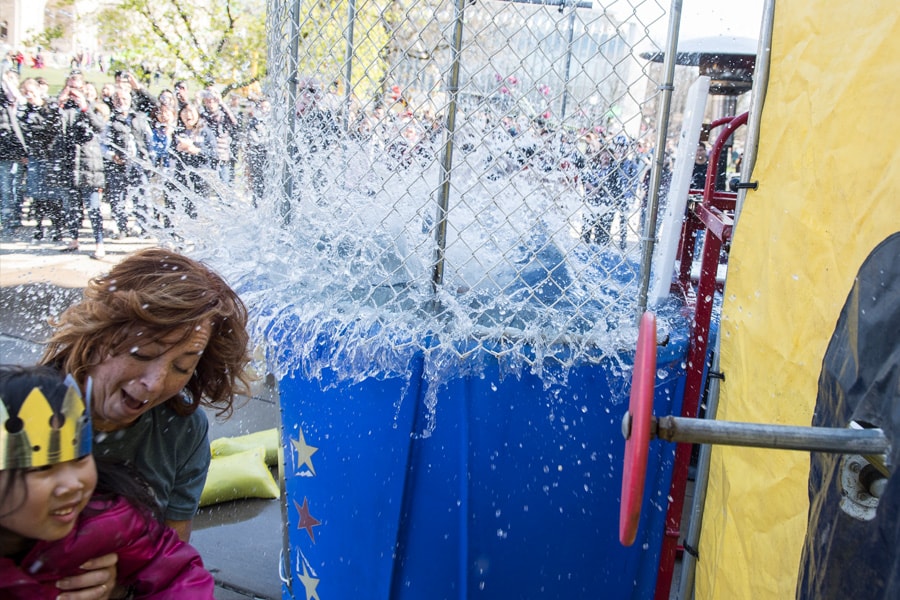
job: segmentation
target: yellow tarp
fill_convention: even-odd
[[[810,425],[822,360],[842,306],[861,263],[878,243],[900,228],[900,34],[900,7],[895,0],[873,0],[863,3],[809,0],[776,3],[770,78],[762,120],[759,153],[753,180],[759,181],[759,189],[749,193],[737,227],[729,267],[721,329],[721,366],[726,376],[720,395],[719,419],[795,425]],[[713,450],[696,577],[696,598],[793,599],[807,522],[809,453],[720,447]]]

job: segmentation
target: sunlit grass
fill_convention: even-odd
[[[71,69],[65,68],[46,67],[39,69],[23,66],[20,77],[20,81],[29,77],[36,78],[41,77],[45,78],[49,85],[49,92],[51,96],[56,96],[60,92]],[[82,71],[85,77],[85,81],[94,84],[99,89],[104,83],[114,83],[114,78],[112,73],[108,74],[100,72],[98,69],[86,69]],[[149,89],[155,95],[165,88],[166,80],[161,80],[162,85],[150,85]]]

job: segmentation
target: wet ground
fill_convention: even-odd
[[[71,253],[59,252],[66,244],[46,241],[38,243],[31,242],[32,227],[26,226],[12,234],[4,234],[0,240],[0,360],[4,363],[35,364],[41,353],[41,342],[48,335],[47,317],[58,313],[80,297],[82,289],[90,278],[102,274],[131,251],[158,243],[155,239],[128,238],[106,242],[106,256],[102,261],[91,258],[94,247],[89,229],[82,230],[80,251]],[[196,517],[191,542],[198,549],[217,582],[216,595],[217,600],[274,599],[282,597],[278,566],[282,542],[281,508],[279,500],[239,500],[206,507]],[[219,421],[210,413],[210,439],[239,435],[277,427],[277,390],[272,381],[263,380],[255,384],[251,398],[240,398],[233,416],[228,421]]]

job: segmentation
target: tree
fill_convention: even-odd
[[[259,80],[265,73],[266,41],[265,18],[265,0],[123,0],[120,5],[102,11],[99,18],[105,49],[115,55],[119,61],[133,68],[148,67],[159,70],[173,78],[181,78],[207,83],[215,82],[223,84],[229,89],[243,87]]]

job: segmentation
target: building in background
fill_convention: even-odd
[[[6,50],[40,51],[56,56],[56,62],[68,62],[72,56],[84,56],[93,57],[102,50],[99,35],[97,16],[103,8],[119,4],[122,0],[75,0],[68,2],[61,0],[0,0],[0,47]]]
[[[47,0],[0,0],[0,45],[8,50],[23,47],[28,39],[44,31],[44,16]]]

